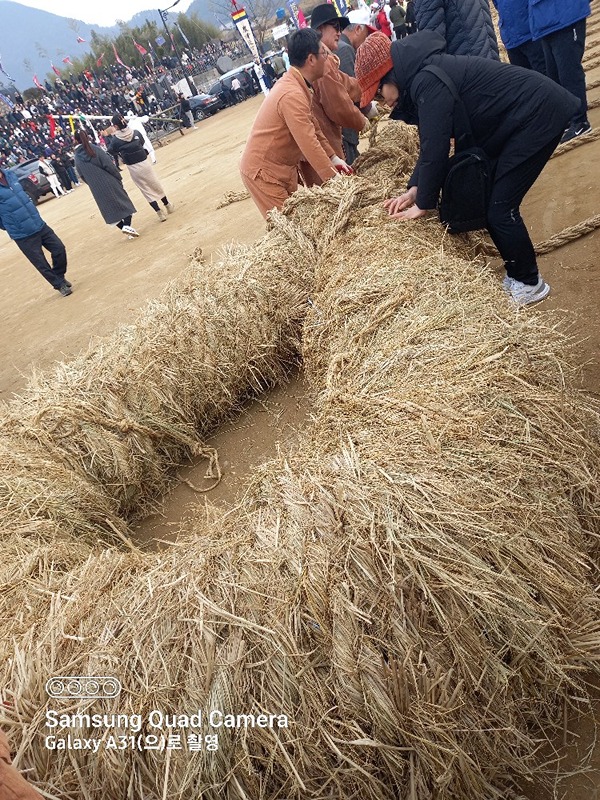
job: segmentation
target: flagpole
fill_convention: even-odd
[[[198,93],[197,89],[186,72],[175,43],[174,37],[169,32],[167,25],[168,11],[180,2],[180,0],[175,0],[175,2],[165,10],[158,9],[158,12],[161,17],[168,39],[170,38],[172,43],[175,54],[181,68],[183,75],[187,82],[192,96],[196,96]]]

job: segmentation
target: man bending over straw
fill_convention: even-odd
[[[289,42],[289,58],[291,67],[275,85],[263,102],[251,130],[240,164],[240,171],[243,182],[264,218],[273,207],[280,209],[285,201],[298,188],[298,164],[303,159],[308,161],[323,182],[341,173],[351,174],[352,170],[335,152],[324,136],[312,112],[312,83],[324,74],[326,53],[320,42],[321,36],[317,31],[307,28],[292,33]]]

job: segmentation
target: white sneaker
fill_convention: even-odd
[[[167,215],[166,211],[161,208],[159,208],[157,212],[158,217],[161,222],[162,222],[166,221],[167,217]]]
[[[168,202],[166,206],[167,212],[170,214],[174,212],[175,208],[174,204],[173,204],[170,202]]]
[[[509,296],[511,293],[511,288],[514,281],[515,280],[507,275],[503,279],[502,283],[503,289]]]
[[[134,238],[139,237],[139,233],[132,227],[127,225],[124,225],[121,229],[122,232],[127,235],[131,238]]]
[[[509,279],[513,281],[508,291],[513,301],[519,306],[523,306],[541,301],[550,293],[550,287],[540,276],[538,281],[535,286],[528,285],[514,279]]]

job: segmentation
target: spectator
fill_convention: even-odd
[[[191,105],[181,92],[177,95],[180,106],[180,119],[182,120],[184,127],[196,130],[191,109]]]
[[[543,47],[540,41],[533,41],[529,22],[528,4],[522,0],[493,0],[499,15],[499,27],[500,35],[505,46],[510,63],[546,74],[546,67]]]
[[[437,32],[446,40],[446,53],[453,55],[465,55],[485,57],[499,60],[499,52],[488,0],[414,0],[415,6],[416,25],[419,31],[430,30]],[[562,0],[549,0],[558,3]]]
[[[405,20],[405,16],[406,16],[404,8],[397,0],[390,0],[390,21],[394,31],[397,40],[404,38],[407,34]]]
[[[570,0],[570,2],[560,2],[553,0],[529,0],[528,7],[532,37],[534,41],[541,41],[545,57],[546,73],[550,78],[579,98],[580,104],[562,138],[563,143],[591,131],[591,126],[587,116],[587,102],[585,74],[582,64],[586,35],[586,20],[591,12],[590,0]]]
[[[43,220],[17,178],[11,172],[0,169],[0,228],[4,229],[26,257],[48,283],[64,297],[72,293],[71,283],[66,279],[67,263],[67,254],[63,243],[55,233]],[[52,266],[48,263],[43,248],[51,254]]]

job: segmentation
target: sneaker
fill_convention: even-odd
[[[72,286],[71,282],[69,281],[65,278],[63,278],[63,285],[65,285],[69,288],[73,287]]]
[[[573,139],[583,135],[591,131],[592,129],[590,122],[587,121],[584,123],[576,126],[572,125],[567,129],[560,140],[560,144],[562,144],[572,140]]]
[[[502,282],[503,290],[509,295],[511,294],[511,290],[514,279],[506,275],[503,280]]]
[[[72,291],[71,284],[67,284],[65,281],[58,289],[61,295],[65,297],[71,295]]]
[[[550,293],[550,287],[540,276],[536,286],[528,285],[514,279],[509,279],[513,281],[510,287],[509,292],[512,299],[518,306],[523,306],[543,300]]]
[[[158,217],[161,222],[162,222],[166,221],[167,217],[167,215],[166,211],[160,208],[159,208],[157,212]]]
[[[167,211],[169,214],[173,213],[175,209],[174,204],[173,204],[170,202],[168,202],[165,207],[166,207]]]
[[[131,238],[134,238],[139,237],[139,233],[132,227],[127,225],[124,225],[121,229],[122,232],[127,235]]]

